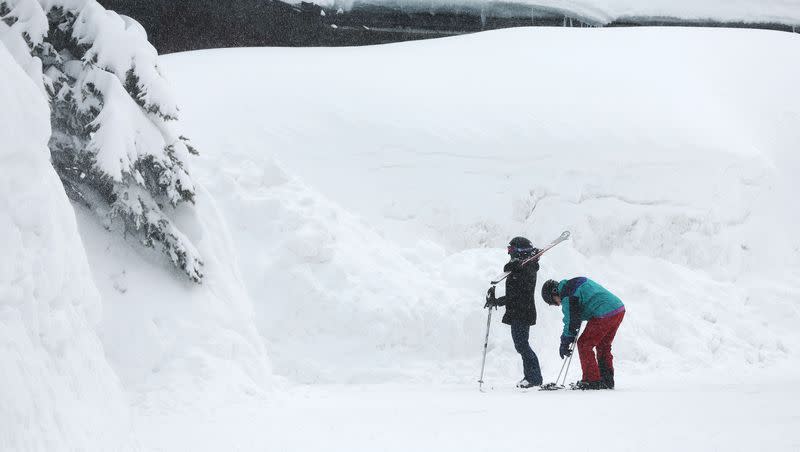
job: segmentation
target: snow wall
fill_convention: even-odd
[[[243,273],[277,373],[304,382],[413,380],[472,381],[478,371],[486,314],[481,308],[488,283],[505,261],[504,245],[512,236],[525,235],[542,245],[568,228],[574,237],[544,258],[539,280],[589,275],[619,295],[629,308],[615,351],[622,373],[660,376],[695,372],[734,378],[755,372],[763,376],[797,371],[800,246],[794,202],[800,136],[799,37],[792,34],[743,30],[669,29],[564,30],[539,28],[506,30],[431,41],[348,49],[242,49],[193,52],[162,57],[183,106],[187,128],[207,152],[199,158],[198,176],[218,200],[231,225]],[[539,303],[540,322],[531,335],[547,375],[556,373],[560,313]],[[520,367],[506,327],[496,322],[488,371],[495,377],[516,377]]]
[[[193,449],[219,449],[245,447],[236,442],[247,438],[231,439],[242,414],[238,413],[235,420],[227,420],[240,404],[269,402],[272,372],[263,339],[256,328],[252,303],[239,274],[237,259],[224,222],[208,193],[199,185],[197,204],[180,212],[175,221],[187,234],[203,255],[206,274],[202,286],[186,280],[157,251],[144,248],[136,242],[120,240],[120,233],[105,230],[89,212],[77,207],[76,214],[96,286],[104,301],[104,315],[100,330],[109,360],[133,398],[133,407],[143,431],[160,433],[156,443],[167,451],[186,447]],[[200,422],[226,423],[232,428],[224,435]],[[191,437],[176,436],[174,432],[195,430]]]
[[[0,329],[0,426],[0,450],[124,450],[135,447],[127,395],[107,360],[96,330],[101,319],[101,301],[92,279],[73,211],[49,159],[50,113],[41,85],[41,71],[28,56],[23,42],[16,42],[0,24],[0,157]],[[16,61],[8,49],[15,50]]]
[[[144,248],[112,224],[103,225],[81,205],[70,203],[49,159],[50,113],[42,81],[42,62],[31,57],[20,32],[0,22],[0,137],[0,228],[3,252],[0,261],[0,370],[4,387],[0,393],[0,450],[117,450],[155,448],[159,450],[249,448],[235,432],[246,405],[263,407],[271,390],[271,370],[264,342],[255,325],[252,304],[242,282],[228,230],[210,195],[199,186],[196,205],[180,209],[173,220],[198,244],[210,276],[200,285],[186,281],[159,253]],[[44,17],[35,3],[32,15],[14,25],[23,28]],[[229,424],[228,437],[202,423]],[[175,432],[196,431],[190,438]],[[147,432],[143,446],[141,432]]]

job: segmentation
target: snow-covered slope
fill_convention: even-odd
[[[304,381],[378,381],[414,378],[465,381],[474,379],[485,319],[482,304],[487,282],[503,266],[505,241],[521,233],[542,244],[568,228],[575,238],[546,257],[540,279],[590,275],[620,295],[630,308],[616,346],[621,373],[663,374],[695,370],[707,376],[716,371],[731,379],[750,372],[763,376],[797,371],[800,286],[800,241],[795,233],[799,220],[793,205],[800,139],[799,36],[755,30],[653,29],[618,30],[515,29],[419,43],[348,49],[244,49],[177,54],[162,58],[180,99],[188,129],[205,150],[197,172],[231,223],[245,282],[254,301],[262,335],[273,346],[276,372]],[[540,304],[540,323],[532,333],[546,373],[555,373],[560,314]],[[517,375],[519,366],[504,327],[497,328],[489,372],[507,378]]]
[[[72,209],[59,180],[50,164],[47,143],[50,135],[49,110],[40,85],[41,73],[35,74],[35,66],[18,52],[19,63],[14,60],[4,44],[12,41],[0,41],[0,179],[0,352],[0,450],[125,450],[133,446],[128,401],[119,380],[107,362],[96,329],[101,316],[101,302],[93,282]],[[33,77],[29,78],[19,64],[24,64]]]

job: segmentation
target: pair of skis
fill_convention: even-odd
[[[484,306],[489,308],[488,314],[485,341],[483,349],[483,354],[480,378],[479,379],[479,390],[483,393],[483,381],[490,328],[491,324],[491,319],[493,306],[489,305],[489,298],[493,297],[496,285],[506,279],[511,274],[511,270],[503,273],[491,281],[491,286],[487,294],[487,304]],[[561,235],[535,254],[522,261],[520,266],[523,266],[530,262],[537,260],[546,252],[562,242],[566,241],[570,236],[570,231],[564,231]],[[555,383],[549,384],[555,386]],[[559,377],[562,375],[559,372]],[[562,369],[564,367],[562,363]]]
[[[570,238],[570,231],[564,231],[561,235],[545,247],[535,254],[529,257],[522,261],[521,266],[523,266],[528,263],[536,260],[540,258],[545,252]],[[498,276],[496,279],[491,281],[491,285],[494,286],[496,285],[508,277],[511,273],[511,271],[507,271]]]

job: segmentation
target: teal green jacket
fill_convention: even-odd
[[[575,337],[579,331],[581,322],[596,318],[608,317],[624,310],[624,305],[619,298],[595,282],[585,277],[580,277],[561,281],[558,285],[558,293],[561,297],[564,327],[563,335],[569,337]]]

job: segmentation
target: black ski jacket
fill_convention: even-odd
[[[502,322],[509,325],[514,324],[526,324],[531,326],[536,324],[537,316],[534,298],[536,284],[537,274],[539,267],[538,262],[530,262],[521,268],[519,266],[519,261],[511,261],[504,266],[504,271],[509,271],[513,272],[506,278],[506,291],[504,296],[497,298],[497,304],[506,306],[506,311],[503,317]]]

